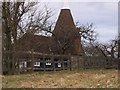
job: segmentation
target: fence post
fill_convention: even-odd
[[[20,74],[20,66],[19,68],[20,62],[20,56],[18,59],[17,65],[18,64],[17,68],[18,66],[18,74]]]
[[[31,64],[31,72],[34,72],[34,50],[32,48],[31,53],[31,61],[32,59]]]
[[[64,69],[64,64],[63,55],[61,55],[62,67],[63,71]]]
[[[46,71],[45,66],[46,63],[45,58],[43,53],[43,64],[44,68],[43,66],[44,70],[45,71]]]
[[[21,53],[19,52],[16,57],[18,58],[16,58],[17,62],[17,74],[20,74],[20,67],[19,69],[20,61],[20,57]]]
[[[11,74],[10,70],[11,71],[12,70],[11,67],[11,63],[12,59],[11,61],[12,58],[10,58],[11,54],[12,53],[7,52],[9,53],[6,52],[6,58],[4,58],[8,60],[7,64],[7,68],[6,68],[8,72],[8,74]]]
[[[69,55],[69,66],[70,72],[72,70],[71,67],[71,55]]]
[[[52,68],[55,72],[55,67],[54,56],[52,54]]]
[[[78,69],[79,71],[79,57],[77,55],[77,57]]]
[[[15,53],[14,52],[16,51],[13,51],[12,56],[12,62],[11,60],[12,64],[12,74],[15,74],[15,70],[16,72],[15,67]]]

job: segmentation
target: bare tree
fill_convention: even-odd
[[[11,48],[11,44],[16,42],[18,38],[19,39],[23,34],[24,36],[24,33],[29,32],[34,34],[39,32],[43,30],[46,26],[47,27],[48,20],[51,16],[51,12],[53,12],[45,6],[45,11],[39,10],[37,12],[37,7],[38,3],[36,2],[3,2],[2,5],[2,16],[3,34],[5,41],[4,39],[5,43],[5,48],[6,50],[10,50]]]
[[[39,32],[43,30],[47,27],[48,21],[48,20],[51,16],[51,10],[46,7],[45,7],[44,11],[42,8],[42,10],[38,9],[37,8],[38,3],[36,2],[2,2],[2,23],[3,29],[2,27],[3,39],[3,50],[6,51],[15,51],[17,50],[17,46],[16,42],[17,43],[19,38],[21,38],[24,34],[29,32],[30,33],[34,34]],[[13,70],[12,71],[14,72],[15,65],[14,60],[15,54],[12,54],[12,56],[6,53],[7,54],[3,54],[3,58],[4,62],[3,63],[7,65],[5,66],[9,69],[11,69],[10,65],[12,64],[13,68],[12,68]],[[13,61],[12,63],[9,63],[11,57]]]
[[[80,37],[81,35],[81,39],[84,45],[85,43],[86,45],[86,42],[90,43],[94,42],[97,38],[98,35],[96,31],[95,33],[95,29],[93,23],[88,24],[88,23],[85,25],[78,25],[76,24],[79,31]]]
[[[61,33],[59,34],[63,35],[59,37],[57,36],[53,33],[53,35],[55,39],[55,52],[57,52],[59,54],[67,54],[65,53],[69,54],[67,53],[71,54],[70,50],[71,51],[73,49],[74,45],[74,40],[77,38],[79,38],[79,33],[78,32],[74,32],[76,31],[72,29],[68,31],[66,31],[63,29],[61,29]],[[80,43],[80,42],[79,41],[79,43]]]
[[[73,44],[74,40],[77,38],[81,39],[79,40],[79,44],[81,45],[82,48],[82,45],[80,44],[86,45],[86,43],[89,43],[87,42],[92,43],[96,40],[97,36],[97,33],[94,31],[93,24],[92,22],[91,24],[83,25],[80,26],[76,25],[77,26],[77,30],[75,30],[71,29],[67,31],[68,30],[63,30],[65,29],[61,27],[60,33],[61,31],[60,35],[63,35],[61,36],[60,37],[55,35],[52,31],[54,30],[50,29],[50,31],[47,31],[53,35],[56,41],[55,45],[52,46],[55,47],[55,51],[58,53],[64,54],[74,47]],[[83,43],[81,43],[82,40]]]
[[[98,47],[100,50],[101,48],[101,50],[104,54],[106,57],[117,58],[118,58],[118,40],[116,39],[114,40],[110,40],[112,41],[108,44],[100,44],[95,47]]]

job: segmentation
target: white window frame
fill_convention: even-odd
[[[58,67],[60,68],[61,67],[61,63],[58,63]]]
[[[34,64],[34,66],[40,66],[40,62],[36,61]]]
[[[53,65],[49,62],[48,62],[45,64],[50,66]]]

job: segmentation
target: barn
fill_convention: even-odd
[[[11,55],[12,57],[10,62],[8,62],[12,64],[10,65],[7,66],[12,68],[12,71],[22,72],[31,71],[36,71],[40,70],[44,71],[49,70],[63,70],[70,69],[78,67],[82,67],[83,64],[80,58],[84,55],[84,52],[81,43],[81,38],[79,34],[79,32],[76,26],[75,25],[70,9],[66,9],[64,8],[62,9],[61,9],[60,13],[53,31],[52,36],[48,36],[34,35],[30,33],[27,33],[22,36],[16,43],[16,48],[17,52],[14,52],[14,51],[11,53],[7,52],[7,55]]]

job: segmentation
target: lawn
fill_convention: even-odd
[[[102,70],[94,69],[87,69],[85,70],[79,70],[69,71],[67,70],[63,71],[59,71],[53,72],[55,71],[41,72],[36,72],[29,74],[14,75],[10,75],[2,76],[2,87],[5,88],[117,88],[118,86],[118,70],[112,70],[110,69],[106,70],[100,69]]]

